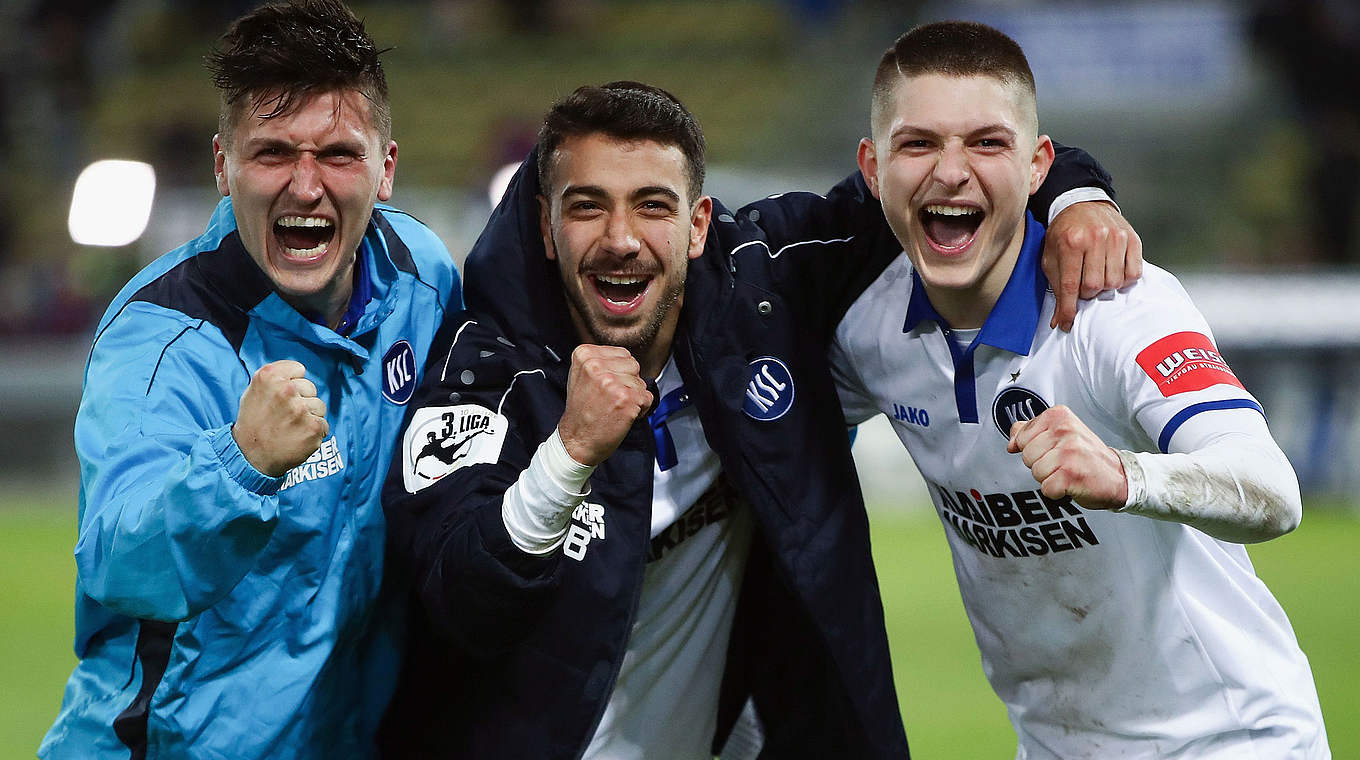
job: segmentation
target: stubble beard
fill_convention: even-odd
[[[584,326],[594,344],[622,347],[629,351],[639,363],[643,364],[648,351],[654,344],[667,317],[679,301],[683,292],[686,266],[682,265],[678,278],[665,288],[652,312],[641,325],[619,326],[610,325],[599,319],[591,309],[590,297],[581,287],[566,287],[571,308]]]

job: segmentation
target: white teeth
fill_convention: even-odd
[[[284,247],[284,251],[286,256],[294,258],[309,258],[317,256],[323,253],[327,247],[327,243],[322,243],[310,249],[297,249]]]
[[[929,213],[948,216],[960,216],[980,213],[980,209],[969,207],[951,206],[934,204],[925,207],[925,211]]]
[[[321,228],[328,229],[333,226],[331,221],[322,217],[300,216],[295,215],[280,217],[275,223],[282,227],[297,228]],[[326,251],[329,241],[324,241],[313,247],[306,249],[299,249],[283,246],[284,255],[289,258],[308,259],[319,256]]]
[[[613,285],[635,285],[646,281],[649,278],[642,276],[625,276],[603,275],[596,275],[596,279],[602,282]]]
[[[285,227],[329,227],[333,225],[329,220],[318,217],[290,216],[286,216],[279,219],[276,223]]]
[[[310,249],[297,249],[286,247],[282,248],[286,257],[293,258],[310,258],[321,255],[326,249],[328,244],[324,242]]]

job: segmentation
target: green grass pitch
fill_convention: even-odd
[[[939,522],[929,511],[883,511],[874,513],[874,543],[892,644],[896,680],[914,756],[931,760],[990,758],[1008,760],[1013,756],[1014,742],[1002,707],[985,682],[953,578],[948,552]],[[31,757],[59,706],[64,681],[75,660],[71,652],[74,563],[69,552],[74,540],[74,494],[44,494],[0,499],[0,567],[5,568],[0,590],[0,689],[0,759]],[[1281,601],[1312,664],[1335,758],[1360,756],[1360,660],[1354,645],[1360,638],[1360,522],[1353,511],[1310,504],[1302,527],[1291,536],[1249,549],[1258,571]]]

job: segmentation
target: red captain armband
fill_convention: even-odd
[[[1218,384],[1228,384],[1239,388],[1243,387],[1207,336],[1194,332],[1180,332],[1165,337],[1153,343],[1138,354],[1137,362],[1147,375],[1153,380],[1164,397],[1186,392],[1200,390]]]

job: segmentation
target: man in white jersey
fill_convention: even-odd
[[[837,329],[832,359],[848,423],[885,413],[924,476],[951,545],[957,578],[988,677],[1018,733],[1017,758],[1205,758],[1270,760],[1330,757],[1313,679],[1283,611],[1254,571],[1241,543],[1268,540],[1295,528],[1302,512],[1295,473],[1269,434],[1261,408],[1219,356],[1205,321],[1171,274],[1149,265],[1138,283],[1081,304],[1071,333],[1049,328],[1055,300],[1037,263],[1044,230],[1025,212],[1026,199],[1041,184],[1054,154],[1048,137],[1039,135],[1033,76],[1019,46],[997,30],[971,23],[945,22],[908,31],[883,57],[873,86],[872,137],[861,142],[858,164],[905,250],[854,303]]]
[[[404,568],[420,601],[408,665],[384,728],[388,757],[711,758],[748,700],[766,731],[753,745],[768,757],[902,758],[906,755],[865,518],[826,356],[833,327],[853,298],[856,263],[889,262],[900,249],[868,191],[793,194],[764,207],[766,218],[827,219],[848,228],[820,238],[858,241],[839,254],[765,256],[761,229],[702,194],[704,144],[694,116],[664,90],[626,82],[582,88],[553,107],[543,125],[536,155],[520,171],[466,262],[468,310],[451,317],[436,340],[384,493],[393,548],[388,568]],[[790,283],[821,296],[841,294],[840,309],[794,308]]]

